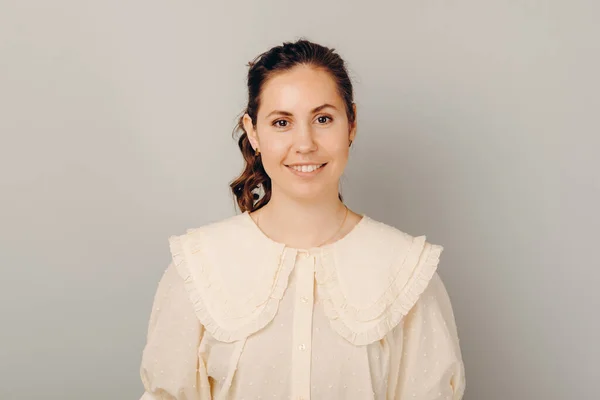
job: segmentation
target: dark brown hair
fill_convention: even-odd
[[[324,70],[329,73],[334,80],[340,95],[345,103],[347,116],[350,124],[354,123],[355,117],[353,106],[353,87],[343,60],[332,47],[331,49],[304,39],[300,39],[295,42],[285,42],[281,45],[274,47],[263,53],[247,64],[249,68],[247,79],[248,95],[248,105],[239,118],[234,134],[242,132],[237,142],[246,163],[242,174],[230,183],[230,187],[237,201],[238,206],[242,212],[247,211],[251,212],[259,209],[268,203],[271,197],[271,180],[263,167],[260,154],[256,156],[243,125],[244,114],[248,113],[256,130],[257,114],[260,104],[260,96],[265,83],[276,74],[288,71],[299,65],[305,65]],[[262,189],[264,193],[262,197],[255,191]],[[343,201],[341,192],[338,197]]]

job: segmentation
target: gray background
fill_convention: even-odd
[[[204,2],[198,1],[0,1],[0,174],[1,180],[0,399],[137,399],[142,391],[138,371],[154,290],[169,261],[167,236],[235,213],[227,184],[241,171],[241,157],[230,133],[244,105],[246,63],[267,48],[302,36],[337,49],[347,61],[356,86],[359,132],[343,182],[343,193],[351,208],[445,247],[440,269],[453,303],[467,369],[467,400],[598,399],[600,336],[598,319],[600,166],[599,147],[599,3],[591,1],[365,1],[361,2],[273,1]]]

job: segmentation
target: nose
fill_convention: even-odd
[[[296,151],[300,153],[304,153],[314,151],[317,149],[317,144],[315,140],[314,134],[314,130],[310,124],[302,124],[296,131],[294,137],[294,147]]]

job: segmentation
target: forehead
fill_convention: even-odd
[[[308,112],[314,108],[325,103],[333,104],[340,109],[343,101],[339,94],[334,80],[329,73],[323,70],[307,66],[298,66],[289,71],[278,73],[267,81],[264,86],[261,93],[261,101],[259,114],[266,114],[275,109],[289,111],[295,113],[299,113]]]

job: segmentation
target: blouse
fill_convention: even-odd
[[[168,237],[172,259],[159,281],[150,315],[146,343],[142,355],[140,374],[145,390],[140,400],[277,399],[304,400],[310,399],[405,400],[461,399],[465,389],[465,375],[455,320],[448,294],[436,270],[443,247],[426,241],[426,236],[414,236],[365,215],[344,237],[330,244],[306,249],[292,248],[268,238],[246,212]]]

